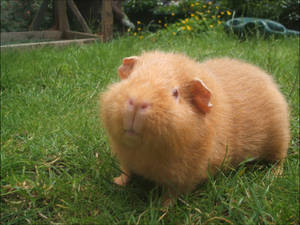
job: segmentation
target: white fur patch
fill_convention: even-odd
[[[129,56],[131,57],[127,57],[123,59],[123,66],[125,63],[125,65],[129,63],[133,63],[128,61],[134,61],[134,62],[138,60],[138,57],[136,56]]]
[[[136,60],[138,59],[138,56],[129,56],[131,57],[126,57],[123,59],[129,60],[133,59]]]
[[[199,81],[202,85],[203,86],[211,93],[211,91],[202,80],[198,78],[195,78],[193,79]]]

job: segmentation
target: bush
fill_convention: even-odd
[[[227,7],[231,9],[235,12],[236,17],[242,16],[247,17],[255,17],[269,19],[279,22],[286,26],[287,28],[299,30],[299,24],[300,16],[299,12],[300,0],[246,0],[242,1],[238,0],[224,0],[222,4]]]
[[[124,6],[124,10],[126,14],[127,14],[131,21],[136,21],[134,22],[141,21],[144,23],[142,24],[146,24],[150,23],[153,18],[153,12],[155,8],[159,5],[160,1],[158,0],[142,0],[144,1],[136,0],[128,0]]]
[[[42,0],[1,0],[1,32],[23,31],[27,31],[32,21],[42,2]],[[50,10],[43,19],[41,25],[41,29],[48,27],[51,22],[51,18],[52,16]],[[52,7],[51,3],[49,7]]]
[[[242,16],[247,17],[254,17],[270,19],[281,23],[290,29],[294,29],[299,30],[299,22],[300,18],[299,11],[300,0],[246,0],[242,1],[238,0],[180,0],[177,1],[173,0],[128,0],[124,6],[124,9],[129,18],[138,25],[145,25],[147,30],[154,31],[160,28],[164,28],[166,24],[174,23],[181,19],[184,19],[189,17],[198,10],[197,7],[191,7],[191,5],[198,6],[205,5],[210,6],[209,3],[213,6],[219,6],[218,10],[214,9],[209,14],[213,15],[217,11],[227,11],[234,12],[234,16],[238,17]],[[222,16],[222,20],[230,18]],[[204,8],[200,10],[205,14],[205,10]]]
[[[175,35],[187,32],[191,34],[194,34],[209,30],[219,25],[225,20],[230,18],[232,14],[230,10],[225,10],[221,5],[217,4],[212,1],[190,0],[182,0],[184,1],[177,2],[171,1],[167,4],[163,4],[162,2],[156,1],[156,6],[150,9],[148,7],[148,12],[152,11],[151,21],[144,18],[146,17],[136,18],[131,18],[131,20],[136,20],[137,30],[135,31],[131,31],[132,34],[141,38],[143,38],[143,30],[149,31],[153,31],[159,28],[168,28],[168,31]],[[143,10],[143,7],[140,5],[139,10]],[[134,8],[135,12],[137,12],[137,8]],[[140,12],[133,15],[142,14]],[[128,14],[129,17],[134,14]],[[132,1],[127,2],[132,4]],[[127,8],[131,12],[131,11]]]
[[[279,18],[279,21],[288,28],[298,30],[300,30],[300,0],[284,0],[286,1],[281,1],[282,12]]]

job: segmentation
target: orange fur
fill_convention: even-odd
[[[199,63],[183,55],[155,51],[142,54],[138,57],[134,57],[133,64],[123,70],[121,65],[119,72],[123,80],[110,86],[101,96],[100,100],[101,110],[101,118],[110,140],[112,150],[119,160],[128,182],[131,173],[135,173],[168,187],[174,187],[180,193],[193,190],[197,184],[207,179],[208,173],[214,174],[225,161],[234,166],[248,158],[253,157],[273,162],[282,160],[286,157],[289,139],[288,105],[271,77],[259,68],[244,62],[227,58],[214,59]],[[175,95],[171,95],[174,89],[178,90]],[[202,81],[193,86],[194,81]],[[124,175],[117,180],[124,180]],[[193,88],[200,88],[194,92]],[[194,98],[195,93],[199,96]]]

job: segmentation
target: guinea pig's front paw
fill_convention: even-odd
[[[176,191],[169,188],[168,187],[166,191],[165,189],[165,192],[162,197],[163,209],[163,211],[168,210],[168,208],[173,206],[175,205],[177,201],[177,197],[179,196],[179,193]]]
[[[170,207],[174,206],[176,202],[177,199],[175,198],[165,198],[164,196],[163,201],[162,207],[163,205],[162,211],[167,211],[169,208]]]
[[[272,169],[272,173],[275,177],[279,177],[283,175],[283,165],[285,160],[283,159],[281,160],[275,165],[274,166]]]
[[[128,183],[130,179],[130,177],[124,174],[122,174],[118,177],[114,178],[114,183],[120,186],[126,186]]]

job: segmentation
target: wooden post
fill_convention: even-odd
[[[103,40],[106,41],[111,40],[113,36],[113,17],[111,0],[102,0],[102,11],[101,15],[102,19],[102,30]]]
[[[62,32],[71,30],[70,29],[70,28],[67,15],[67,9],[66,0],[56,0],[55,3],[56,3],[56,7],[58,19],[58,29]]]
[[[46,10],[48,6],[49,0],[43,0],[43,1],[40,7],[38,12],[36,14],[32,22],[29,27],[29,30],[37,30],[43,18],[45,11]]]
[[[73,0],[69,0],[67,1],[68,5],[74,14],[81,26],[84,32],[88,33],[92,33],[90,29],[85,20],[81,14]]]

